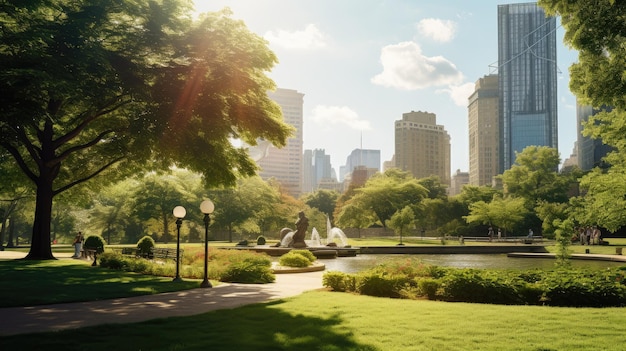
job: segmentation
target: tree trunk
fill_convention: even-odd
[[[52,177],[40,177],[37,187],[35,215],[32,234],[30,250],[25,259],[36,260],[42,260],[55,259],[52,253],[51,244],[51,235],[50,235],[52,211],[53,194],[52,185]]]

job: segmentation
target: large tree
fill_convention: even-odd
[[[342,207],[342,211],[348,206],[353,206],[370,211],[378,220],[382,226],[386,227],[386,224],[393,214],[409,205],[412,206],[414,211],[419,210],[421,201],[428,196],[428,190],[423,186],[409,173],[394,168],[375,175],[367,181],[364,187],[356,189],[356,195],[346,202]]]
[[[238,138],[253,146],[260,137],[282,147],[292,129],[282,121],[279,107],[268,98],[267,91],[275,88],[275,83],[265,75],[277,61],[262,38],[250,32],[241,21],[231,20],[229,10],[208,14],[193,22],[187,0],[169,0],[105,1],[99,0],[37,0],[26,2],[3,2],[0,14],[0,92],[0,146],[10,153],[24,174],[36,186],[36,205],[29,259],[52,259],[50,240],[50,220],[54,196],[80,184],[93,186],[122,178],[132,173],[175,165],[202,173],[207,185],[234,184],[238,177],[253,175],[258,169],[244,148],[235,147],[229,139]]]
[[[516,158],[515,165],[503,173],[502,178],[506,195],[524,198],[533,206],[540,201],[556,202],[561,203],[567,202],[568,198],[567,192],[570,185],[570,178],[559,174],[557,170],[559,163],[559,155],[556,149],[544,146],[527,146],[523,151],[516,154]]]
[[[564,43],[579,51],[578,61],[570,67],[570,88],[581,102],[597,108],[612,107],[612,111],[600,113],[590,117],[584,128],[583,134],[594,138],[598,138],[615,149],[604,159],[611,167],[607,170],[597,169],[583,177],[580,187],[585,193],[583,198],[573,200],[572,203],[577,207],[573,212],[579,224],[598,224],[613,232],[626,224],[623,208],[626,195],[626,175],[626,68],[626,28],[624,17],[626,10],[626,2],[617,0],[578,1],[558,0],[539,0],[539,4],[546,9],[547,13],[561,16],[561,21],[565,30]]]

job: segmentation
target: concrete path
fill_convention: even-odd
[[[0,308],[0,336],[70,329],[102,324],[138,322],[158,318],[194,315],[220,309],[229,309],[247,304],[258,303],[298,295],[306,291],[323,288],[322,283],[323,271],[305,273],[277,274],[275,284],[230,284],[224,283],[212,288],[201,288],[170,293],[97,301],[47,305],[27,307]],[[0,258],[19,258],[19,254],[13,257],[5,252],[0,252]]]

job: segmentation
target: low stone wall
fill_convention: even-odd
[[[523,252],[544,253],[548,252],[543,245],[488,245],[482,246],[442,245],[420,246],[397,246],[366,246],[360,247],[360,254],[502,254],[514,252]]]

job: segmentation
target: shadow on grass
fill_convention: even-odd
[[[22,260],[0,261],[0,275],[3,279],[0,283],[0,307],[29,306],[70,302],[88,301],[159,293],[189,289],[199,287],[199,281],[172,282],[172,278],[151,276],[113,270],[90,266],[89,262],[76,260],[40,261]]]
[[[278,300],[271,303],[249,305],[234,309],[220,310],[189,317],[179,317],[156,319],[140,323],[116,325],[110,324],[58,332],[11,336],[2,338],[3,348],[12,349],[45,350],[109,350],[113,349],[128,350],[312,350],[379,350],[372,346],[358,343],[339,315],[330,313],[328,317],[322,318],[291,314],[282,308],[283,300]]]

